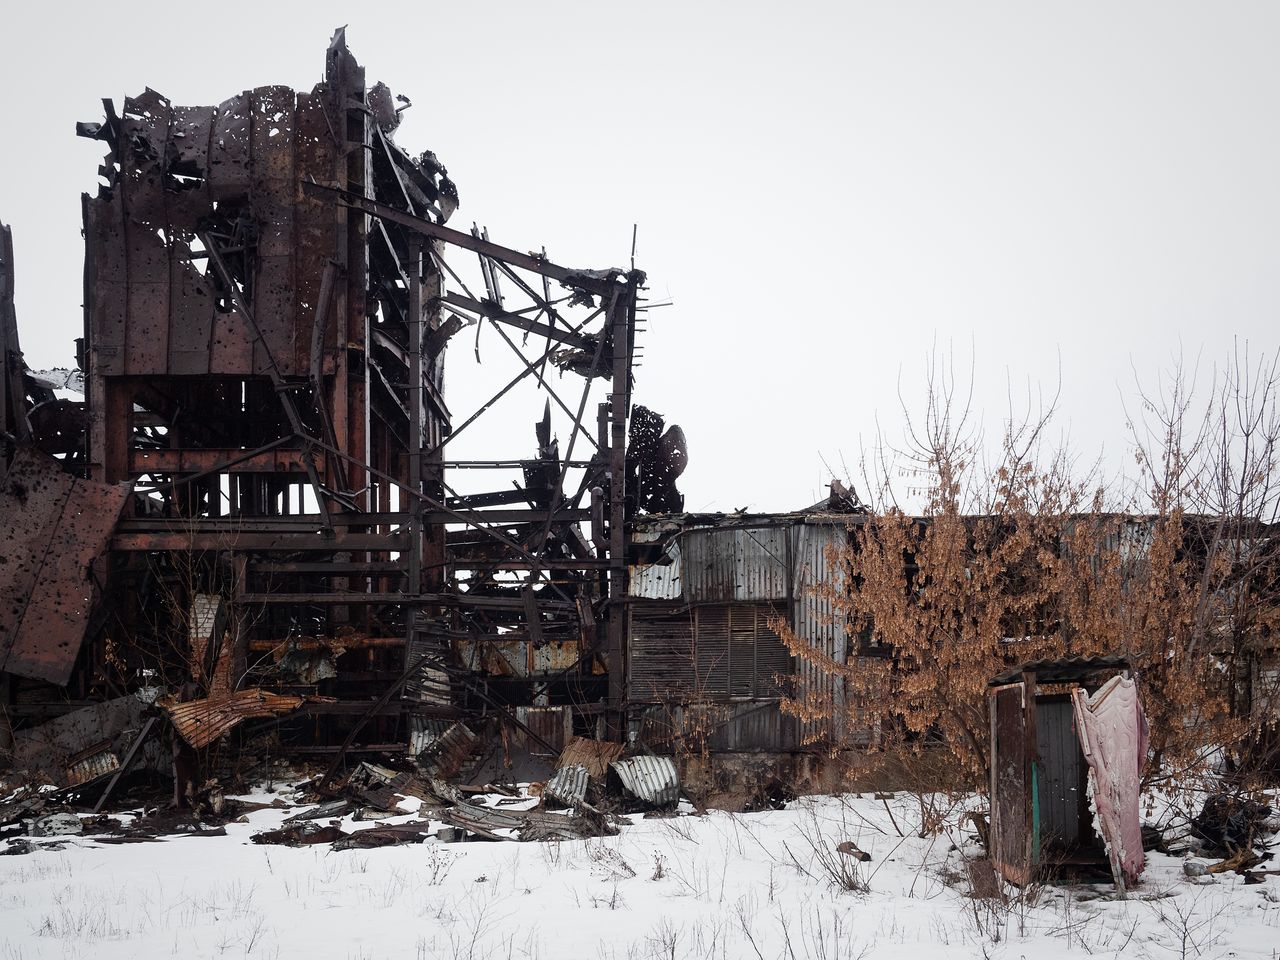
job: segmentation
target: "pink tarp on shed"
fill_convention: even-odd
[[[1077,730],[1084,756],[1090,767],[1092,797],[1098,830],[1105,841],[1115,882],[1122,888],[1136,881],[1144,866],[1140,816],[1139,790],[1141,770],[1146,754],[1148,729],[1134,680],[1116,675],[1091,696],[1082,689],[1072,693]]]

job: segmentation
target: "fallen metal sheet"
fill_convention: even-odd
[[[343,788],[349,798],[382,811],[391,811],[395,809],[412,777],[409,772],[398,772],[363,761],[349,776]]]
[[[41,813],[45,807],[45,800],[39,792],[33,787],[27,787],[19,791],[7,801],[0,803],[0,826],[5,826],[27,817]]]
[[[579,763],[570,766],[562,767],[546,784],[543,795],[568,806],[580,805],[585,799],[589,780],[587,768]]]
[[[600,817],[571,816],[535,811],[513,811],[463,804],[440,812],[440,820],[451,826],[460,828],[484,839],[495,841],[519,840],[524,841],[559,839],[580,839],[616,834],[617,830]]]
[[[77,786],[100,777],[113,773],[121,766],[118,756],[112,751],[112,740],[105,740],[80,752],[68,760],[66,776],[68,786]]]
[[[481,745],[481,739],[462,723],[456,721],[433,742],[423,750],[418,760],[419,767],[436,778],[447,780],[456,776],[462,768],[478,751]]]
[[[86,752],[94,753],[108,740],[113,754],[120,757],[135,738],[144,721],[143,715],[148,706],[137,696],[130,695],[76,710],[31,729],[16,732],[14,736],[13,763],[15,768],[41,774],[60,787],[80,782],[70,778],[72,768],[85,760]]]
[[[183,738],[192,747],[198,749],[208,746],[246,719],[277,716],[297,710],[304,702],[304,697],[273,694],[258,688],[251,688],[224,698],[198,700],[181,703],[160,703]]]
[[[333,850],[363,849],[424,842],[431,835],[434,824],[429,820],[419,820],[408,823],[378,827],[357,831],[335,842],[333,846]]]
[[[1145,866],[1141,832],[1140,785],[1142,767],[1146,757],[1147,725],[1135,683],[1131,678],[1116,675],[1091,696],[1082,689],[1072,691],[1077,733],[1089,767],[1096,824],[1105,842],[1115,881],[1121,891],[1135,882]]]
[[[349,836],[335,825],[322,826],[310,821],[305,821],[293,826],[259,833],[251,836],[251,841],[256,844],[296,846],[331,843]]]
[[[593,779],[601,781],[605,779],[609,765],[620,758],[624,749],[623,744],[576,737],[568,742],[561,753],[557,765],[558,769],[573,765],[586,766],[589,776]]]
[[[666,757],[641,756],[613,762],[609,767],[617,776],[626,791],[644,803],[657,807],[673,806],[677,801],[679,794],[679,776],[673,761]]]
[[[78,835],[83,834],[83,828],[79,817],[71,813],[54,813],[35,820],[30,824],[29,834],[34,837],[44,837]]]
[[[347,800],[341,799],[320,804],[302,811],[287,818],[282,823],[287,824],[324,819],[338,818],[344,816],[352,810],[354,806]]]
[[[91,562],[103,553],[128,495],[128,485],[111,485],[70,477],[55,459],[31,447],[21,447],[0,486],[0,670],[62,686],[67,683],[82,643],[95,591],[88,575]]]

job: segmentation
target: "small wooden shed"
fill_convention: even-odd
[[[1120,890],[1135,880],[1143,866],[1138,787],[1146,749],[1146,724],[1127,662],[1117,657],[1030,662],[989,681],[991,808],[990,841],[992,862],[1004,878],[1020,886],[1052,868],[1108,867]]]

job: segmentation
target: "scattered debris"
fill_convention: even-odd
[[[33,837],[45,837],[71,835],[79,835],[83,833],[83,828],[79,817],[71,813],[54,813],[29,822],[28,834]]]
[[[251,841],[256,844],[274,844],[290,846],[311,845],[331,843],[349,836],[334,824],[322,826],[312,821],[302,821],[294,825],[252,835]]]

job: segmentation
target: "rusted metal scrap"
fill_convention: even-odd
[[[643,804],[657,808],[674,806],[679,797],[679,776],[674,763],[669,757],[649,756],[639,756],[628,759],[615,761],[609,765],[611,774],[616,776],[622,787],[628,794]]]
[[[277,716],[298,710],[305,701],[304,697],[270,693],[258,688],[252,688],[221,698],[213,698],[184,702],[162,701],[158,704],[169,716],[180,735],[192,747],[198,749],[208,746],[247,719]]]
[[[66,685],[82,643],[96,588],[88,575],[91,562],[104,551],[129,492],[128,486],[78,479],[64,472],[58,460],[30,446],[20,447],[0,486],[0,671]]]
[[[600,782],[605,779],[609,765],[616,760],[620,759],[624,751],[624,744],[574,737],[565,746],[556,765],[561,769],[570,766],[583,765],[592,779]]]
[[[536,811],[512,811],[470,804],[461,804],[441,812],[440,818],[443,822],[486,840],[499,841],[513,840],[529,841],[571,839],[578,839],[617,834],[617,829],[605,817],[580,815],[574,816]]]

